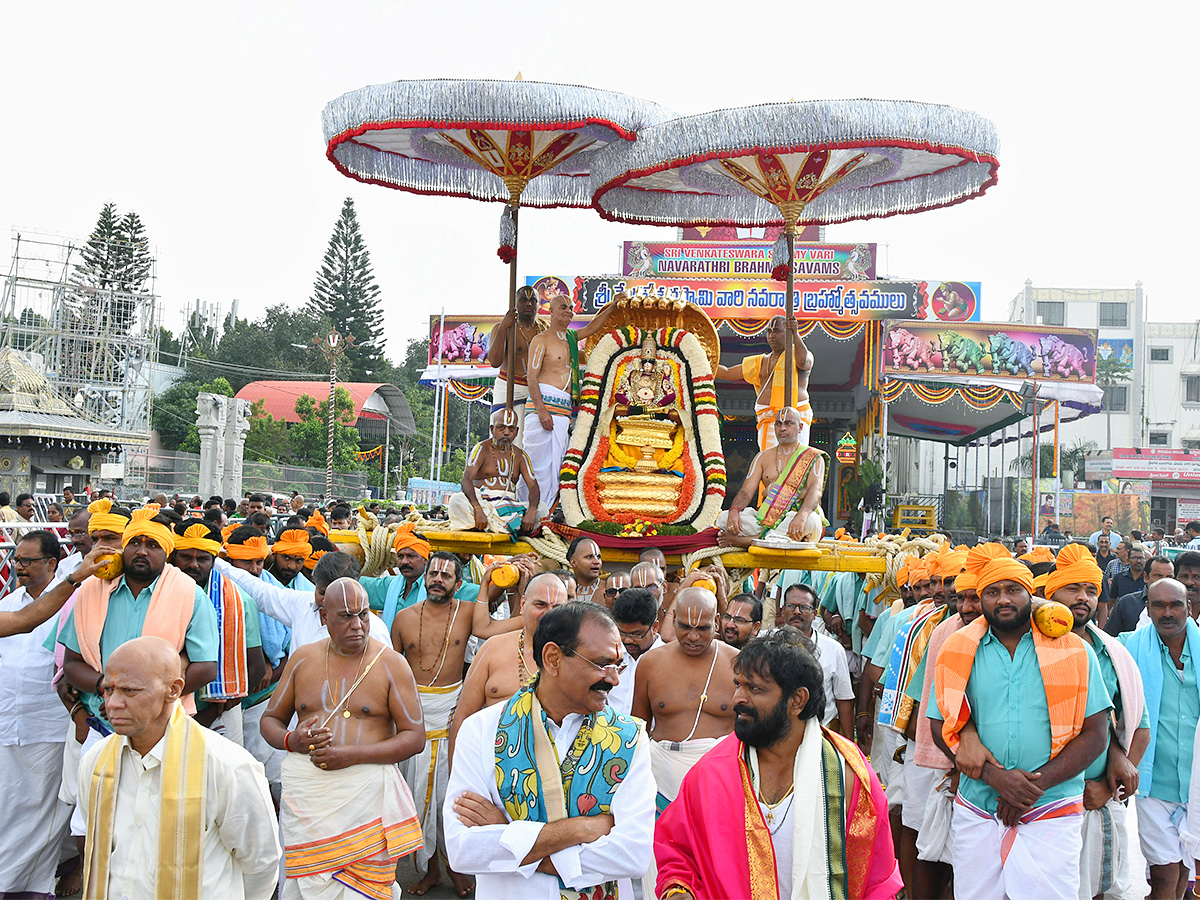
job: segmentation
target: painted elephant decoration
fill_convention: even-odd
[[[1004,332],[989,335],[992,360],[992,374],[1004,372],[1011,375],[1017,375],[1023,369],[1029,378],[1034,376],[1034,361],[1036,354],[1034,348],[1021,342],[1014,340]]]
[[[985,345],[955,332],[946,331],[938,334],[942,357],[942,372],[949,372],[952,368],[964,373],[973,367],[977,375],[984,372],[983,359],[986,353]]]
[[[1087,377],[1087,364],[1088,360],[1086,348],[1082,349],[1052,334],[1044,336],[1040,339],[1040,353],[1042,360],[1043,374],[1047,376],[1059,375],[1063,377],[1069,377],[1074,373],[1081,377]]]
[[[906,329],[898,328],[888,332],[888,349],[892,352],[893,365],[906,367],[917,371],[923,366],[932,372],[936,367],[933,357],[934,350],[930,342],[919,337]]]

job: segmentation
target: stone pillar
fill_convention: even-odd
[[[225,438],[228,403],[229,398],[209,393],[200,393],[197,398],[197,424],[200,440],[199,478],[198,493],[203,499],[222,492],[226,444]]]
[[[251,404],[248,400],[233,398],[228,401],[224,432],[224,473],[221,493],[223,497],[239,498],[242,493],[242,488],[245,439],[250,429]]]

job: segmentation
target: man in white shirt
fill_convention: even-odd
[[[813,622],[819,602],[812,587],[802,584],[794,584],[785,591],[783,607],[786,624],[797,629],[820,664],[823,672],[825,702],[820,719],[822,725],[827,725],[836,717],[839,723],[839,732],[853,740],[853,701],[855,696],[850,677],[844,648],[833,638],[814,630]]]
[[[619,684],[610,691],[609,702],[613,708],[626,715],[631,715],[634,682],[638,660],[644,653],[664,644],[659,633],[658,602],[647,588],[625,588],[612,603],[612,614],[617,626],[624,649],[623,662],[627,668],[621,673]]]
[[[143,636],[120,645],[106,660],[102,689],[108,718],[115,732],[85,753],[79,769],[79,804],[87,825],[84,895],[153,898],[219,897],[234,900],[268,900],[276,889],[281,852],[275,816],[262,766],[242,748],[195,723],[178,703],[184,684],[177,650],[162,638]]]
[[[507,701],[483,709],[465,720],[457,737],[444,815],[450,867],[477,876],[477,897],[558,900],[566,887],[589,896],[633,896],[631,878],[644,874],[651,861],[655,789],[642,725],[608,706],[609,693],[621,674],[623,651],[617,628],[607,610],[592,604],[568,603],[545,613],[535,634],[533,654],[539,677]],[[577,741],[582,729],[591,739]],[[553,762],[556,750],[562,766]]]
[[[338,578],[347,577],[359,580],[360,566],[356,559],[348,554],[331,552],[323,556],[313,569],[312,578],[315,590],[311,592],[282,588],[266,582],[246,571],[230,565],[226,560],[218,559],[215,563],[217,570],[230,578],[238,588],[254,600],[258,609],[292,629],[291,646],[293,650],[312,642],[328,638],[328,629],[321,623],[320,612],[327,587]],[[370,620],[370,636],[391,646],[391,636],[379,616],[371,615]]]
[[[0,895],[32,893],[53,894],[60,845],[72,808],[57,798],[62,775],[64,742],[69,718],[51,683],[55,668],[54,652],[42,646],[56,623],[50,618],[29,632],[0,638],[0,778],[5,783],[4,810],[9,827],[0,830]],[[17,546],[12,560],[20,586],[0,600],[0,610],[13,611],[23,608],[47,591],[57,578],[58,538],[49,531],[28,531]]]

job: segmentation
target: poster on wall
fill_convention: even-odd
[[[620,273],[626,276],[645,278],[684,276],[697,279],[713,279],[772,280],[772,242],[762,241],[701,242],[666,242],[626,241],[623,246]],[[796,279],[871,281],[876,279],[877,244],[816,244],[796,243],[792,270]]]
[[[487,353],[491,338],[492,329],[502,320],[501,316],[448,316],[431,316],[428,361],[430,365],[469,365],[487,367]]]
[[[1034,378],[1053,382],[1093,383],[1096,375],[1096,331],[1090,330],[1018,325],[1013,324],[908,322],[892,322],[888,324],[885,340],[884,373],[903,377],[916,373],[939,372],[965,376],[995,376],[1011,378]]]

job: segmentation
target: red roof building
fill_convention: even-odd
[[[355,383],[339,382],[338,386],[349,391],[354,406],[355,426],[363,443],[382,442],[389,432],[394,435],[411,435],[416,433],[415,424],[407,398],[399,387],[388,383]],[[239,391],[236,396],[254,403],[262,399],[265,413],[292,423],[301,421],[295,411],[296,402],[301,396],[308,395],[320,402],[328,398],[329,381],[257,381],[248,384]]]

